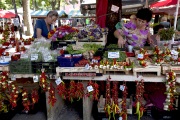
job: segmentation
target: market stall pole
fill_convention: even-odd
[[[179,8],[180,0],[177,1],[175,16],[174,23],[174,30],[176,30],[177,19],[178,17]],[[174,44],[174,38],[173,36],[173,41],[172,41]]]

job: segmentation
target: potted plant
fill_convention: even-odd
[[[173,36],[175,33],[175,31],[173,27],[169,28],[166,28],[159,30],[157,34],[159,35],[160,39],[160,41],[158,41],[158,46],[161,46],[168,47],[170,50]]]
[[[175,33],[175,31],[173,27],[170,27],[172,28],[162,29],[158,32],[158,34],[160,37],[160,41],[167,41],[172,40],[172,38]]]

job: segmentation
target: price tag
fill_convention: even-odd
[[[174,55],[178,55],[179,51],[178,53],[176,50],[171,50],[171,54]]]
[[[145,58],[144,57],[144,55],[142,54],[138,54],[138,58],[141,59]]]
[[[122,117],[119,117],[119,120],[122,120]]]
[[[19,58],[24,59],[28,59],[28,55],[26,54],[21,54],[21,57]]]
[[[63,46],[63,50],[66,50],[67,46]]]
[[[31,54],[31,61],[37,60],[38,58],[38,54]]]
[[[89,70],[89,66],[90,68],[89,64],[86,64],[85,67],[85,69]]]
[[[59,78],[55,80],[56,84],[59,85],[62,81],[60,77],[57,77]]]
[[[44,56],[44,60],[45,62],[49,61],[53,59],[52,56],[48,55],[50,56]]]
[[[12,45],[10,43],[9,48],[12,48]]]
[[[79,50],[84,48],[81,46],[74,45],[72,46],[73,50]]]
[[[16,80],[16,75],[11,75],[11,80],[14,81]]]
[[[87,86],[87,88],[88,92],[92,92],[94,90],[92,86],[90,85],[91,86]]]
[[[35,83],[39,81],[39,79],[37,75],[36,75],[34,76],[33,77],[33,82]]]
[[[64,57],[71,57],[71,54],[65,54]]]
[[[125,87],[124,85],[120,85],[120,88],[118,88],[122,91],[124,91]]]
[[[120,57],[119,52],[108,52],[108,58],[119,58]]]
[[[111,11],[116,12],[118,12],[119,8],[118,6],[112,5],[111,7]]]
[[[9,56],[4,56],[4,61],[7,62],[11,61],[11,57]]]

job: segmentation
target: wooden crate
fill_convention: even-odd
[[[135,66],[133,69],[133,75],[136,76],[137,76],[137,74],[138,72],[143,73],[150,73],[154,72],[157,73],[157,76],[161,76],[161,66],[149,65],[146,67]]]
[[[106,45],[107,39],[107,35],[105,34],[103,34],[103,37],[96,41],[91,41],[93,42],[88,41],[90,42],[86,41],[77,41],[76,44],[78,46],[84,46],[82,45],[86,43],[91,44],[100,44],[104,46]]]
[[[180,74],[180,66],[176,65],[178,66],[165,65],[160,66],[162,67],[162,74],[165,74],[171,70],[173,70],[176,74]]]
[[[110,72],[118,73],[123,72],[127,75],[128,74],[129,74],[131,69],[126,70],[124,69],[104,69],[103,72],[103,74],[106,74]]]

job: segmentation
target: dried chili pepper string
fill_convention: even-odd
[[[17,102],[18,94],[19,93],[16,85],[12,83],[8,85],[10,86],[8,87],[10,96],[10,103],[12,108],[15,108],[17,106]]]
[[[84,87],[81,81],[80,83],[79,80],[76,85],[75,98],[79,100],[83,98],[84,94]]]
[[[73,99],[76,98],[75,91],[76,93],[76,84],[74,80],[73,80],[71,81],[70,82],[70,83],[68,91],[68,100],[71,102],[73,102]]]
[[[54,106],[55,102],[56,104],[57,99],[55,97],[55,89],[52,83],[50,83],[50,87],[47,89],[49,89],[49,93],[48,100],[49,98],[48,103],[52,106]]]
[[[30,101],[28,97],[28,93],[26,89],[23,89],[22,94],[22,102],[24,107],[24,111],[29,111],[30,109]]]
[[[127,96],[128,92],[127,94],[127,88],[125,80],[123,84],[124,88],[124,91],[122,91],[122,95],[121,108],[122,109],[120,115],[122,118],[122,120],[127,120],[127,109],[126,104]]]
[[[111,80],[110,76],[109,76],[106,82],[106,95],[105,102],[105,106],[104,110],[105,110],[107,116],[109,116],[109,120],[111,119],[111,112],[112,114],[111,105],[111,100],[110,87],[110,80]]]
[[[135,104],[136,110],[135,114],[139,115],[138,116],[138,120],[141,120],[139,119],[143,116],[144,108],[144,107],[142,103],[143,99],[144,88],[144,84],[143,81],[145,80],[140,80],[142,81],[136,81],[136,99]]]
[[[31,95],[32,103],[32,107],[34,107],[34,104],[37,103],[38,103],[39,97],[38,90],[37,89],[33,89]]]
[[[119,113],[120,111],[119,112],[120,109],[118,105],[119,104],[118,101],[118,82],[117,81],[113,81],[113,87],[111,91],[112,93],[112,105],[111,107],[112,111],[114,120],[115,118],[115,114]]]
[[[66,84],[63,82],[62,82],[56,87],[57,91],[57,92],[62,99],[66,100],[67,98],[67,93]]]

